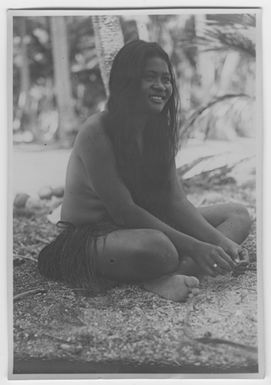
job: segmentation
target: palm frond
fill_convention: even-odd
[[[256,57],[255,38],[256,15],[252,14],[229,15],[225,14],[226,15],[207,15],[202,29],[200,35],[191,37],[184,39],[179,39],[178,47],[183,48],[196,48],[200,51],[222,51],[235,50],[254,58]]]
[[[200,38],[204,46],[204,42],[209,46],[206,50],[222,50],[220,49],[236,50],[244,53],[254,58],[256,57],[256,50],[254,42],[249,38],[242,33],[238,31],[230,32],[225,32],[218,29],[211,30],[206,30],[206,37]]]
[[[243,28],[255,27],[256,25],[256,15],[254,14],[247,14],[243,13],[245,14],[208,14],[206,17],[206,21],[208,25],[212,26],[216,26],[220,28],[231,26],[232,27],[239,27],[239,26]]]
[[[186,137],[188,132],[190,128],[195,122],[196,120],[202,113],[216,104],[229,99],[236,98],[246,98],[250,99],[251,98],[249,95],[242,93],[238,94],[226,94],[222,96],[217,97],[210,101],[206,104],[200,107],[195,111],[192,114],[187,120],[182,129],[181,128],[180,138],[182,139]]]

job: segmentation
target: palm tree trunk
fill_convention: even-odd
[[[25,41],[26,37],[26,19],[25,17],[21,17],[20,19],[19,17],[20,27],[21,49],[22,64],[20,68],[20,75],[21,83],[19,101],[19,106],[23,111],[27,113],[29,108],[28,101],[28,93],[30,86],[30,80],[29,65],[28,60],[27,45]]]
[[[149,19],[148,15],[142,15],[134,17],[134,18],[136,22],[137,30],[138,34],[138,38],[145,41],[150,41],[150,36],[148,28]]]
[[[100,68],[102,78],[107,96],[109,92],[108,85],[110,71],[113,59],[118,51],[122,47],[124,43],[123,34],[121,28],[120,22],[118,16],[94,15],[96,16],[92,16],[92,20],[95,36],[95,40],[97,52]]]
[[[55,87],[59,117],[59,125],[58,136],[63,147],[69,147],[72,140],[72,131],[74,131],[76,121],[74,111],[74,106],[72,96],[71,82],[70,77],[69,58],[67,36],[65,18],[62,16],[58,16],[54,17],[51,17],[51,29],[53,53],[54,73]]]

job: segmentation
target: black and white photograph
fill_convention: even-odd
[[[142,9],[58,10],[8,10],[9,68],[9,138],[10,182],[9,189],[11,218],[9,280],[10,302],[9,364],[11,378],[97,378],[124,377],[158,378],[163,375],[190,378],[261,378],[264,372],[263,293],[263,269],[261,237],[262,205],[262,149],[261,8],[146,8]]]

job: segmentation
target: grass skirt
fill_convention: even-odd
[[[104,236],[119,228],[112,223],[106,222],[97,224],[76,226],[68,222],[58,222],[57,227],[62,228],[62,232],[58,235],[54,241],[44,247],[39,254],[38,259],[38,267],[40,274],[52,280],[62,281],[74,287],[89,289],[94,289],[97,284],[97,277],[95,265],[95,261],[97,254],[97,238]]]

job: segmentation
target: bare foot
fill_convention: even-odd
[[[185,275],[191,275],[199,278],[203,275],[204,275],[202,270],[199,265],[194,262],[192,258],[188,257],[184,257],[180,262],[178,267],[176,271],[178,274]]]
[[[190,276],[181,275],[173,274],[175,275],[166,276],[144,283],[143,286],[145,289],[159,295],[164,298],[172,300],[178,302],[182,302],[186,300],[188,296],[194,295],[198,294],[199,290],[198,285],[199,287],[199,282],[197,278]]]

